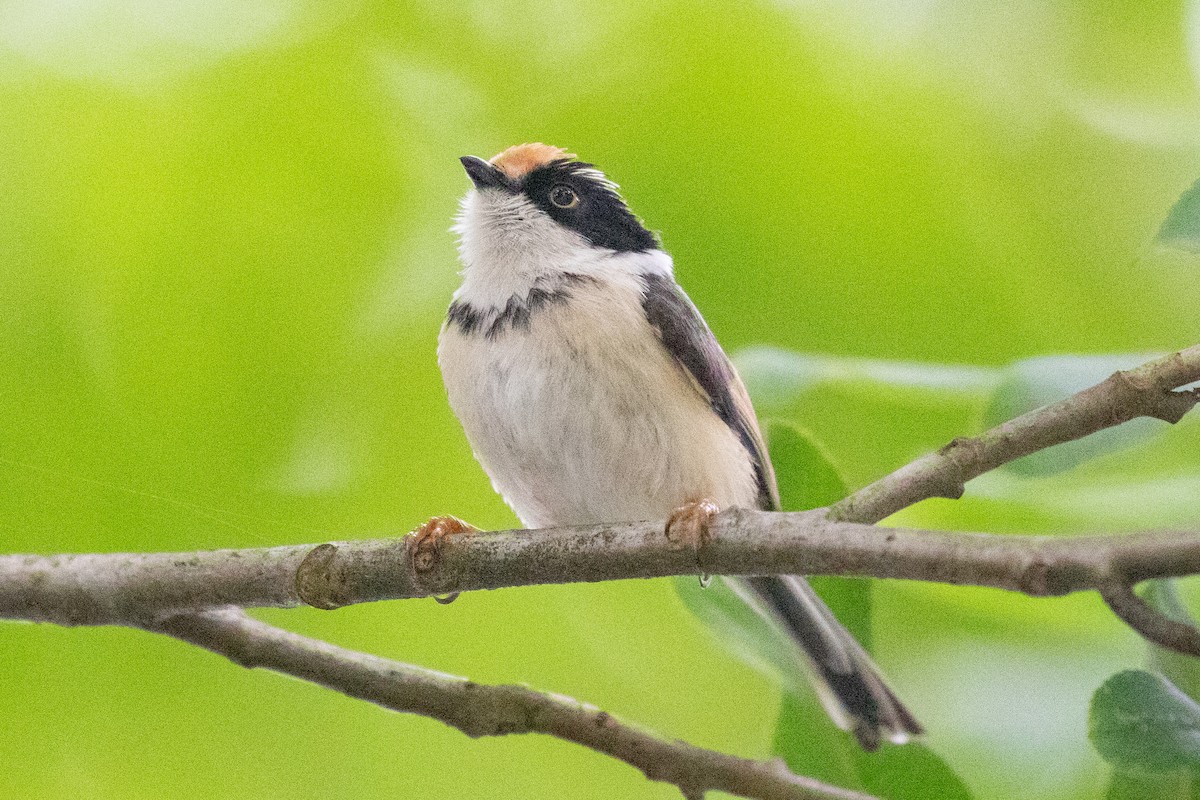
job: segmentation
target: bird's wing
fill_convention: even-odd
[[[665,348],[685,372],[716,414],[735,432],[751,456],[758,485],[760,508],[767,510],[779,510],[779,499],[775,476],[749,396],[740,377],[692,301],[671,277],[657,274],[641,275],[644,290],[642,303],[647,319]]]
[[[781,576],[729,580],[735,592],[766,618],[786,632],[815,667],[820,696],[840,726],[852,731],[866,750],[878,748],[882,734],[899,743],[922,731],[920,724],[891,691],[870,658],[802,577]],[[669,276],[643,275],[644,289],[643,305],[647,318],[664,346],[687,374],[718,416],[736,432],[752,457],[759,486],[759,507],[768,510],[780,509],[775,478],[749,397],[738,375],[693,303]]]

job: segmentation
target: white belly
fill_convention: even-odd
[[[683,370],[664,349],[642,314],[637,284],[631,278],[577,287],[570,300],[537,309],[526,328],[506,329],[490,340],[480,330],[465,336],[452,324],[443,329],[439,343],[439,358],[451,406],[462,423],[473,450],[495,486],[527,527],[663,518],[686,501],[709,497],[722,507],[755,505],[757,488],[749,456],[735,433],[719,419]]]

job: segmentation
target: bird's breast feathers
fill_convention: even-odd
[[[739,435],[716,414],[687,372],[665,348],[643,313],[644,279],[635,273],[571,274],[538,283],[524,296],[515,296],[502,306],[476,307],[460,293],[452,307],[439,341],[439,360],[452,408],[462,423],[474,451],[495,485],[527,527],[660,518],[685,501],[707,496],[722,505],[754,506],[757,494],[754,465]]]

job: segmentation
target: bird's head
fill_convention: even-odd
[[[487,272],[570,270],[573,264],[615,254],[645,253],[659,249],[658,240],[630,210],[613,182],[593,165],[579,160],[558,147],[535,143],[514,146],[488,160],[469,155],[460,159],[474,187],[464,199],[455,229],[460,238],[460,252],[468,271],[480,268]]]

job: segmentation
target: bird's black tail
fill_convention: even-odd
[[[814,668],[818,682],[818,693],[829,714],[839,726],[853,733],[863,748],[870,751],[877,749],[883,736],[897,744],[923,732],[923,728],[887,685],[869,656],[850,633],[840,624],[828,607],[801,576],[740,578],[731,582],[738,593],[761,613],[785,631],[798,645]]]

